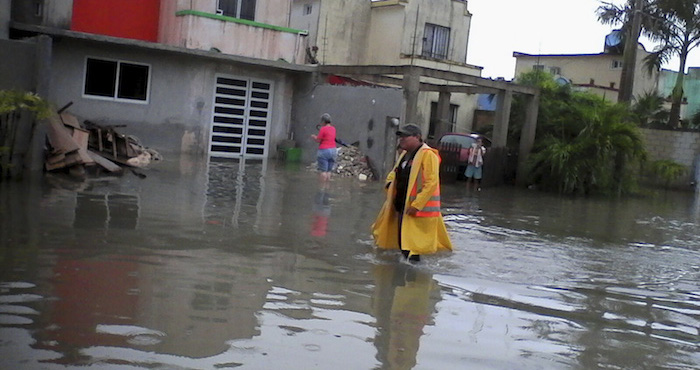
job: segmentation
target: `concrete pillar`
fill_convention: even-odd
[[[534,144],[538,115],[540,95],[537,94],[533,96],[527,96],[526,111],[525,121],[522,129],[519,147],[518,165],[517,169],[516,182],[517,186],[525,186],[527,178],[526,167],[527,160]]]
[[[11,0],[0,0],[0,39],[9,39],[9,23],[11,19]]]
[[[492,141],[492,147],[499,148],[506,146],[510,113],[512,101],[512,91],[508,90],[500,91],[497,96],[497,103]]]
[[[34,92],[41,97],[51,103],[56,103],[50,95],[50,87],[52,64],[52,40],[49,36],[41,35],[34,39],[36,43],[35,76],[34,84],[35,88]],[[39,121],[35,127],[34,132],[32,137],[31,150],[28,154],[26,165],[32,174],[40,174],[43,167],[43,150],[46,131],[46,126],[43,121]]]
[[[443,134],[451,131],[450,108],[451,92],[440,92],[438,101],[437,110],[437,114],[438,120],[437,125],[435,129],[434,136],[437,141]]]
[[[484,186],[496,186],[502,184],[504,180],[507,158],[508,160],[508,151],[506,147],[507,141],[508,128],[512,99],[512,91],[504,90],[498,93],[493,135],[492,140],[492,145],[484,159],[484,172],[482,182]]]
[[[417,120],[417,114],[418,98],[420,86],[420,77],[418,69],[411,68],[408,73],[405,73],[403,78],[404,108],[405,114],[403,123],[414,123],[420,125],[420,124]]]

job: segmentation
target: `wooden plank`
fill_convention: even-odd
[[[64,113],[60,113],[60,118],[64,125],[80,129],[81,127],[79,122],[77,118],[71,114],[70,113],[62,112]]]
[[[73,128],[72,137],[80,147],[78,152],[81,158],[82,162],[86,165],[93,165],[96,163],[92,158],[87,151],[90,132],[81,128]]]
[[[74,128],[72,133],[72,137],[81,148],[86,149],[88,148],[88,143],[90,132],[86,130],[79,128]]]
[[[63,159],[59,161],[54,163],[50,163],[46,162],[45,165],[45,169],[48,171],[52,171],[58,169],[64,168],[66,166],[65,159],[64,161]]]
[[[88,155],[92,158],[94,162],[101,166],[110,172],[117,173],[122,171],[122,167],[109,160],[105,158],[99,154],[89,149]]]
[[[80,149],[80,147],[71,136],[69,129],[64,126],[57,114],[48,117],[47,124],[48,122],[47,137],[52,148],[67,153]]]
[[[79,151],[76,151],[66,154],[65,159],[66,166],[71,166],[81,164],[83,163],[82,159],[79,153]]]
[[[53,154],[49,156],[46,160],[47,163],[50,164],[54,164],[61,161],[64,161],[65,157],[65,154],[63,153],[59,153],[57,154]]]

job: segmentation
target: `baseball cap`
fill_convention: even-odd
[[[412,124],[408,123],[410,124],[406,124],[401,127],[396,131],[396,135],[401,137],[412,136],[422,136],[422,132],[419,126]]]

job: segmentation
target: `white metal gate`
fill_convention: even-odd
[[[209,155],[213,157],[236,158],[244,157],[249,158],[266,158],[268,151],[267,147],[272,103],[272,82],[232,76],[217,75],[215,87],[213,120],[210,138]]]

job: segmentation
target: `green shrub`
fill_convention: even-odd
[[[671,183],[677,180],[686,173],[686,169],[683,165],[671,160],[657,160],[650,163],[649,168],[649,172],[659,181],[664,183],[666,187],[669,187]]]

